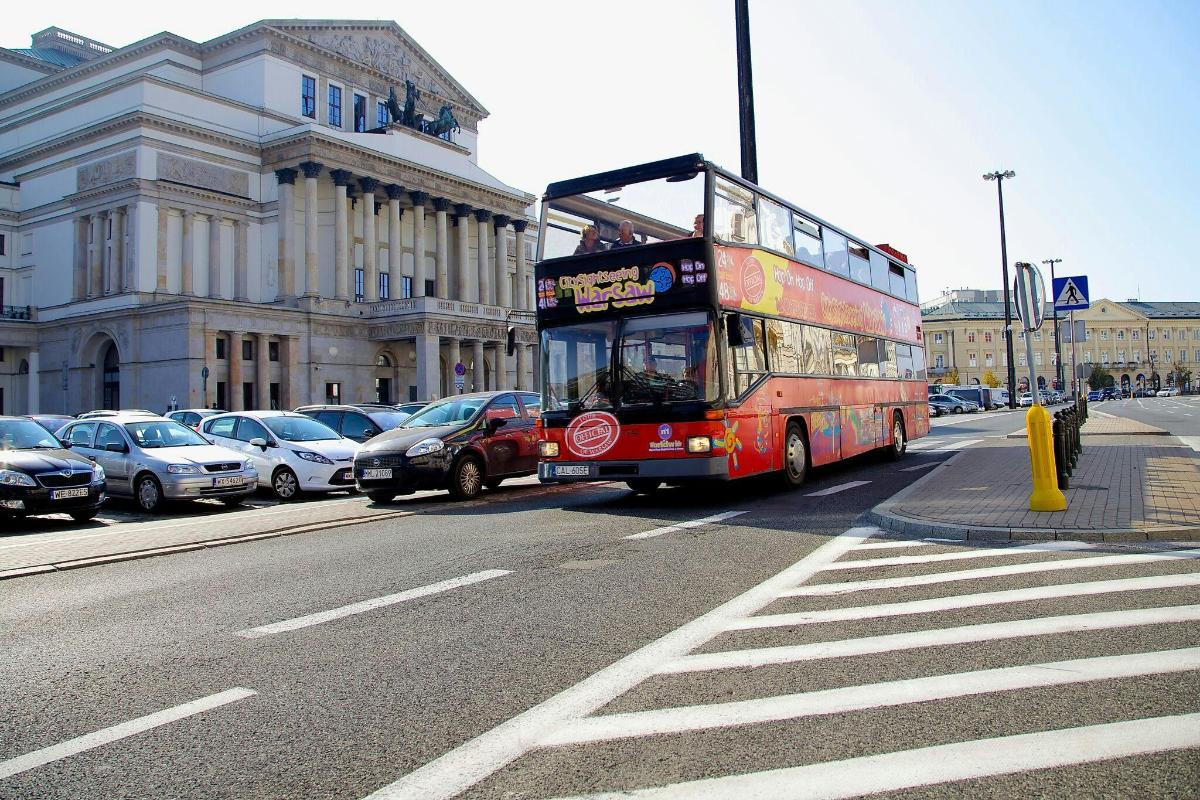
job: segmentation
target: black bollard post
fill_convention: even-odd
[[[1067,468],[1067,459],[1064,434],[1064,424],[1060,413],[1055,413],[1052,425],[1052,431],[1058,487],[1061,491],[1069,488],[1069,482]]]

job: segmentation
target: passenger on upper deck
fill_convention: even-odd
[[[705,218],[703,213],[701,213],[696,215],[693,225],[693,230],[690,237],[703,237],[704,233],[704,228]]]
[[[622,220],[619,226],[619,237],[611,244],[610,249],[617,249],[641,244],[633,238],[633,223],[629,220]]]
[[[606,249],[600,238],[598,231],[594,226],[589,225],[583,229],[580,242],[574,252],[575,255],[582,254],[600,252]]]

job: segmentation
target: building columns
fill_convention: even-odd
[[[524,344],[518,343],[516,347],[516,373],[515,388],[519,390],[531,389],[531,383],[527,376],[529,372],[529,366],[530,346]]]
[[[450,337],[448,340],[448,352],[449,388],[449,394],[453,395],[459,393],[456,382],[457,376],[454,371],[456,366],[462,360],[460,340],[456,337]]]
[[[526,220],[520,219],[512,222],[515,233],[516,263],[516,291],[513,301],[513,307],[518,310],[530,310],[534,307],[529,296],[528,283],[528,272],[525,254],[525,232],[528,224]]]
[[[414,219],[413,254],[413,297],[426,297],[426,267],[425,222],[425,203],[429,197],[425,192],[413,191],[409,195],[413,205],[412,210]]]
[[[90,227],[90,216],[84,215],[75,218],[75,247],[73,268],[72,301],[81,301],[88,295],[88,264],[89,260],[88,247],[88,239]]]
[[[40,355],[38,350],[32,348],[28,353],[27,400],[27,414],[36,414],[40,412]]]
[[[295,203],[294,186],[298,171],[292,167],[275,170],[278,183],[278,232],[278,297],[296,297],[297,281],[295,267],[295,248],[294,233]]]
[[[133,202],[127,206],[124,217],[124,224],[122,282],[121,287],[122,291],[138,291],[140,283],[135,268],[138,264],[136,245],[138,210],[138,202]]]
[[[335,185],[334,212],[335,219],[334,232],[334,252],[335,298],[339,300],[350,300],[349,272],[350,246],[347,194],[347,185],[353,176],[349,171],[337,169],[330,172]]]
[[[190,296],[194,294],[194,235],[195,213],[186,209],[182,214],[182,226],[181,275],[181,294]]]
[[[249,222],[245,220],[236,220],[234,224],[234,261],[233,265],[235,292],[234,290],[234,299],[240,301],[248,301],[248,285],[249,281],[247,256],[248,252],[248,236]]]
[[[112,210],[110,217],[112,224],[112,247],[110,257],[109,274],[105,290],[106,294],[117,294],[122,291],[124,280],[124,266],[125,210],[123,206]]]
[[[377,247],[375,217],[375,191],[379,184],[377,179],[364,177],[360,177],[358,182],[362,192],[363,246],[364,302],[371,303],[379,301],[379,281],[377,263]]]
[[[507,215],[495,215],[494,220],[495,242],[495,304],[504,308],[512,308],[511,284],[508,271],[508,243],[507,232],[510,219]]]
[[[471,210],[470,206],[463,204],[459,204],[454,207],[457,227],[457,264],[455,286],[458,300],[465,302],[478,302],[478,298],[473,291],[469,261],[469,221]]]
[[[243,386],[244,380],[242,343],[246,333],[239,331],[229,332],[228,356],[229,360],[229,389],[230,411],[245,411],[244,403]]]
[[[488,223],[491,217],[491,212],[483,209],[477,209],[474,214],[478,224],[477,229],[478,281],[478,303],[494,305],[494,293],[491,283],[491,266],[489,262]]]
[[[304,391],[299,384],[301,375],[299,364],[299,337],[293,336],[281,336],[280,341],[280,356],[283,367],[281,378],[281,408],[291,409],[308,402],[307,396],[303,394]]]
[[[508,380],[507,361],[506,344],[502,342],[493,346],[494,352],[494,384],[492,388],[496,390],[508,390]]]
[[[484,352],[484,343],[480,340],[476,340],[472,342],[472,391],[486,391]]]
[[[436,264],[435,295],[441,299],[449,299],[449,262],[447,216],[450,205],[449,201],[443,198],[435,198],[433,202],[435,210],[435,254]]]
[[[103,238],[102,216],[98,213],[90,216],[91,240],[88,261],[88,297],[94,297],[101,295],[103,286],[101,273]]]
[[[319,297],[318,202],[318,179],[324,166],[317,162],[307,161],[299,165],[305,176],[305,210],[304,214],[305,226],[305,286],[304,297]]]
[[[421,334],[415,337],[417,381],[417,400],[428,402],[438,398],[440,383],[440,340],[438,336]]]
[[[401,227],[402,211],[400,207],[400,198],[404,192],[403,187],[395,184],[389,184],[386,188],[388,199],[388,247],[389,297],[394,298],[402,297],[402,234]]]
[[[223,298],[222,282],[221,233],[223,219],[219,216],[213,213],[209,218],[208,277],[208,297],[215,299]]]
[[[258,409],[263,410],[270,409],[270,395],[269,338],[269,333],[257,333],[255,344],[256,380],[256,397]]]

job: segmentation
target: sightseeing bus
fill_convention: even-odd
[[[728,480],[774,472],[790,487],[802,484],[810,468],[877,449],[900,458],[911,440],[929,433],[925,359],[914,270],[902,253],[887,245],[873,246],[695,154],[550,184],[543,199],[535,276],[537,329],[540,335],[542,412],[539,424],[539,477],[543,482],[624,481],[637,492],[700,480]]]

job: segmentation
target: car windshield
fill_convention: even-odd
[[[328,426],[311,418],[301,415],[268,417],[261,420],[274,434],[285,441],[298,442],[336,440],[342,438],[338,433]]]
[[[432,427],[464,423],[472,419],[486,402],[487,398],[477,397],[473,398],[450,398],[430,404],[404,421],[400,427],[405,429],[412,428]]]
[[[152,421],[125,424],[125,429],[138,447],[148,449],[205,445],[210,443],[189,427],[172,420],[156,420]]]
[[[62,444],[42,427],[33,421],[21,419],[0,420],[0,450],[61,449]]]
[[[402,411],[372,411],[368,413],[369,418],[382,430],[390,430],[399,426],[412,415]]]

